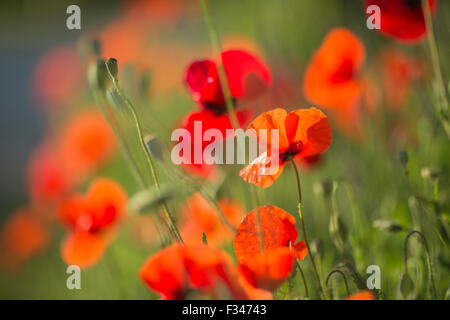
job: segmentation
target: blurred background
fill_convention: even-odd
[[[274,91],[264,106],[257,106],[261,111],[280,106],[290,110],[312,105],[302,95],[302,82],[308,63],[330,29],[343,26],[359,37],[365,46],[367,55],[361,73],[368,76],[377,86],[373,96],[386,96],[383,86],[383,52],[398,50],[419,61],[425,70],[419,80],[409,83],[408,94],[392,109],[380,98],[363,120],[366,131],[355,139],[333,121],[333,144],[318,166],[306,170],[302,178],[306,219],[314,239],[322,239],[324,253],[335,251],[328,232],[328,222],[323,199],[313,190],[319,180],[344,178],[352,184],[364,228],[359,230],[365,237],[356,255],[361,260],[357,267],[362,273],[370,263],[382,266],[382,286],[392,299],[396,297],[396,288],[402,269],[401,252],[404,235],[384,233],[373,228],[373,221],[381,219],[392,219],[408,229],[411,223],[410,187],[426,197],[433,197],[433,183],[424,178],[420,171],[425,167],[438,168],[442,206],[449,205],[450,145],[434,112],[432,104],[431,73],[426,42],[415,45],[400,44],[372,30],[368,30],[362,1],[348,0],[296,0],[274,1],[248,0],[230,1],[208,0],[211,18],[218,31],[224,48],[242,48],[257,53],[267,63],[274,76]],[[171,131],[195,105],[182,81],[185,68],[191,61],[213,57],[206,27],[196,0],[126,1],[6,0],[0,2],[0,151],[0,224],[4,223],[13,211],[30,201],[27,176],[31,156],[38,145],[59,132],[57,128],[79,110],[96,104],[88,88],[85,62],[79,53],[81,39],[99,38],[102,43],[104,57],[117,57],[122,85],[131,100],[137,102],[146,134],[155,133],[165,142],[169,141]],[[137,270],[147,256],[161,244],[135,244],[137,231],[129,226],[113,244],[114,257],[108,256],[97,266],[83,272],[83,289],[71,291],[65,288],[65,265],[59,255],[59,243],[64,234],[62,227],[56,226],[52,228],[52,244],[18,272],[0,274],[0,298],[156,298],[155,294],[147,290],[137,278]],[[444,77],[448,84],[450,42],[450,1],[440,1],[434,23]],[[290,174],[285,174],[269,189],[261,191],[262,202],[278,205],[296,217],[295,184]],[[116,155],[92,175],[112,177],[124,187],[129,195],[139,190],[120,155]],[[447,248],[434,250],[439,291],[444,292],[448,289],[450,260]],[[236,177],[226,182],[222,195],[238,201],[250,210],[251,202],[242,190],[246,186]],[[81,9],[81,30],[68,30],[66,26],[66,7],[76,3]],[[344,189],[340,188],[337,193],[339,210],[349,226],[353,208]],[[147,92],[138,92],[141,72],[149,72],[151,81]],[[398,153],[407,150],[409,157],[407,178],[398,157]],[[323,264],[330,269],[336,262],[336,254],[325,254]],[[428,239],[438,247],[439,238]],[[177,199],[172,207],[177,207],[184,199]],[[173,178],[164,176],[163,181],[169,181]],[[79,189],[86,190],[84,182]]]

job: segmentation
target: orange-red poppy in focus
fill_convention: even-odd
[[[301,157],[305,158],[315,156],[326,151],[330,145],[332,140],[331,129],[326,115],[316,108],[313,107],[308,109],[301,109],[293,111],[288,114],[286,110],[279,108],[271,110],[260,115],[250,123],[248,129],[254,129],[259,143],[264,139],[268,149],[246,167],[241,170],[239,174],[246,182],[265,187],[272,185],[275,180],[280,176],[287,161],[291,158]],[[271,172],[263,172],[263,168],[270,166],[270,159],[273,152],[277,152],[279,156],[279,164],[278,169]],[[275,129],[279,129],[279,146],[271,146],[272,137],[271,136]],[[261,135],[260,129],[267,129],[267,135]]]
[[[266,206],[257,208],[248,213],[238,228],[236,234],[234,241],[234,250],[241,269],[242,273],[251,284],[259,288],[270,290],[276,289],[290,275],[294,265],[295,259],[303,260],[307,253],[307,249],[304,241],[300,241],[296,243],[297,237],[297,230],[295,224],[295,218],[276,206],[268,205]]]

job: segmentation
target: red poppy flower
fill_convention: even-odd
[[[181,213],[180,232],[185,243],[200,244],[202,241],[202,234],[205,233],[208,240],[208,244],[213,245],[219,245],[232,240],[233,234],[231,230],[225,224],[222,220],[219,213],[215,207],[208,203],[206,199],[197,192],[189,198],[186,202],[182,204],[180,209]],[[218,204],[227,219],[233,226],[237,227],[245,213],[242,206],[240,204],[223,200],[219,200]]]
[[[58,213],[61,221],[69,228],[70,232],[64,241],[62,247],[62,256],[64,261],[68,264],[74,264],[84,268],[91,266],[97,262],[101,257],[106,247],[107,243],[111,240],[114,228],[125,212],[127,197],[121,187],[112,180],[100,178],[93,182],[85,196],[76,195],[68,198],[61,203]]]
[[[73,182],[69,175],[59,160],[58,155],[51,144],[45,143],[37,148],[33,153],[29,160],[27,168],[27,186],[29,195],[33,203],[39,206],[45,206],[54,203],[58,200],[70,189],[73,184]]]
[[[149,288],[161,294],[163,299],[186,299],[189,294],[198,294],[217,299],[233,298],[234,299],[267,299],[271,298],[271,294],[266,291],[257,289],[250,285],[243,276],[239,273],[237,267],[232,262],[231,258],[224,252],[214,248],[204,245],[189,245],[183,246],[177,243],[164,249],[148,259],[141,268],[139,272],[140,277]]]
[[[222,59],[232,98],[237,101],[243,98],[250,98],[255,96],[261,92],[261,90],[270,85],[272,80],[269,69],[261,59],[251,53],[241,50],[228,50],[221,53]],[[185,75],[185,82],[194,100],[204,108],[208,109],[220,114],[226,111],[225,101],[218,74],[217,63],[211,60],[194,61],[188,68]]]
[[[40,252],[45,248],[49,241],[49,231],[45,222],[35,215],[27,208],[20,208],[10,216],[2,227],[0,234],[0,265],[9,271],[16,271],[24,261],[30,257]]]
[[[387,106],[394,108],[400,108],[406,103],[410,95],[412,82],[424,74],[424,63],[419,58],[410,56],[400,51],[393,49],[385,49],[381,55],[381,66],[383,71],[382,75],[383,79],[383,85]]]
[[[327,117],[318,109],[313,107],[308,109],[299,109],[288,114],[284,109],[279,108],[271,110],[260,115],[250,123],[248,129],[254,129],[259,144],[262,138],[267,145],[268,151],[262,154],[250,164],[238,173],[245,181],[259,186],[266,187],[270,186],[279,177],[283,170],[285,163],[292,157],[311,157],[325,152],[331,144],[331,129]],[[263,169],[268,167],[271,163],[272,152],[277,152],[279,156],[279,167],[273,172],[264,172]],[[279,129],[279,146],[271,146],[272,136],[272,130]],[[260,130],[267,129],[267,138],[261,135]]]
[[[63,105],[70,101],[71,96],[76,92],[77,86],[81,83],[83,72],[83,67],[82,62],[78,55],[75,47],[65,45],[61,45],[50,49],[39,60],[34,71],[32,79],[33,90],[36,95],[42,102],[45,108],[51,108]]]
[[[78,176],[82,176],[101,165],[113,155],[117,148],[116,140],[113,132],[105,119],[100,112],[93,110],[88,110],[77,115],[68,122],[63,129],[59,141],[59,150],[62,161],[68,170]]]
[[[282,247],[274,249],[267,250],[258,254],[250,259],[245,260],[240,266],[241,272],[251,284],[258,288],[260,288],[272,291],[276,289],[288,278],[292,271],[294,266],[295,256],[293,250],[287,247]]]
[[[423,39],[426,33],[426,28],[423,9],[421,0],[366,0],[366,8],[371,5],[376,5],[380,8],[381,30],[382,32],[403,42],[415,43]],[[437,4],[437,0],[428,0],[432,14],[436,11]]]
[[[375,297],[373,292],[369,290],[362,290],[345,298],[345,300],[375,300]]]
[[[354,132],[359,122],[359,107],[362,91],[364,87],[362,82],[358,75],[365,59],[365,48],[359,39],[351,32],[344,28],[336,28],[329,32],[326,36],[321,46],[314,55],[305,73],[303,88],[304,95],[311,102],[315,104],[331,110],[337,116],[338,124],[349,133]]]
[[[222,114],[218,115],[210,110],[203,110],[190,113],[186,118],[182,127],[189,132],[190,146],[191,154],[182,153],[184,168],[188,168],[188,171],[207,178],[213,171],[213,165],[206,163],[203,159],[203,153],[206,147],[216,142],[217,141],[206,141],[202,138],[205,132],[210,129],[215,129],[219,130],[223,138],[227,138],[226,129],[233,129],[230,118],[227,114]],[[250,113],[243,111],[237,111],[237,117],[240,125],[244,124],[248,119]],[[201,124],[201,129],[197,133],[195,123]],[[196,161],[195,155],[197,155],[201,161]],[[184,139],[188,137],[181,137],[179,142]]]
[[[184,250],[182,246],[176,243],[160,251],[148,259],[141,268],[139,272],[139,276],[148,287],[162,295],[163,299],[172,300],[177,300],[184,299],[190,290],[190,283],[184,260]]]
[[[293,251],[298,259],[303,259],[307,253],[306,244],[302,240],[296,244],[297,236],[297,230],[295,224],[295,218],[276,206],[269,205],[261,207],[258,207],[247,214],[239,226],[236,233],[234,241],[234,248],[237,260],[241,265],[251,260],[262,252],[274,249],[286,247],[288,248],[292,245],[294,245]],[[257,220],[257,212],[259,215],[260,230],[259,231]]]

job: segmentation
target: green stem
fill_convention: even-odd
[[[432,291],[432,295],[433,299],[437,299],[437,291],[434,282],[434,277],[433,272],[430,252],[425,238],[422,232],[421,232],[417,230],[413,230],[405,237],[404,244],[404,250],[403,248],[404,254],[404,272],[406,275],[407,271],[408,249],[409,238],[413,235],[415,234],[419,236],[425,249],[426,255],[427,266],[429,273],[429,280]]]
[[[330,272],[327,276],[326,281],[326,287],[328,288],[329,281],[332,275],[336,273],[339,273],[343,279],[344,281],[345,286],[347,294],[348,297],[350,295],[350,291],[349,289],[347,280],[345,275],[344,272],[338,269],[335,269],[331,271]]]
[[[301,227],[302,232],[305,243],[308,250],[308,256],[312,266],[317,282],[317,284],[320,294],[326,297],[326,293],[323,289],[319,274],[317,270],[313,255],[308,242],[307,235],[305,231],[305,227],[302,209],[302,199],[300,179],[298,170],[296,165],[294,161],[291,156],[290,161],[294,170],[296,178],[298,194],[298,209]]]
[[[136,111],[132,104],[124,94],[118,84],[118,81],[111,71],[107,62],[106,65],[107,69],[111,78],[115,89],[119,95],[125,102],[131,113],[133,117],[136,128],[138,133],[140,144],[152,173],[155,185],[159,193],[161,192],[159,180],[156,171],[154,163],[151,155],[146,145],[143,133],[141,124]],[[166,218],[170,228],[177,240],[181,243],[184,243],[174,221],[166,202],[163,202],[163,207]]]
[[[298,261],[299,260],[296,260],[296,264],[302,278],[305,290],[305,293],[308,298],[309,296],[309,292],[305,276],[300,264]]]
[[[213,48],[214,54],[218,56],[220,60],[220,63],[217,67],[218,74],[220,83],[223,93],[225,100],[227,110],[232,124],[234,129],[240,128],[239,122],[234,107],[234,105],[225,70],[223,64],[221,43],[217,32],[212,23],[208,8],[206,4],[205,0],[199,0],[199,5],[200,5],[205,23],[208,30],[210,40]]]
[[[422,4],[424,15],[427,33],[428,43],[430,51],[432,65],[433,67],[433,71],[435,75],[438,88],[439,97],[440,101],[439,102],[438,115],[442,122],[445,130],[450,139],[450,135],[449,110],[449,103],[447,97],[446,87],[443,78],[441,70],[439,55],[438,49],[434,33],[433,26],[431,11],[428,0],[422,0]]]
[[[120,149],[125,158],[127,164],[130,170],[137,181],[141,186],[141,187],[145,188],[149,187],[145,181],[142,175],[139,171],[137,164],[131,154],[130,150],[122,137],[122,134],[120,130],[117,126],[113,124],[114,119],[110,117],[99,96],[98,93],[94,92],[94,99],[98,105],[109,125],[112,129],[114,133],[119,144]]]

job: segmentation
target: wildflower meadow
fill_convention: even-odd
[[[448,300],[450,296],[450,53],[450,1],[439,0],[239,0],[42,1],[39,5],[30,0],[1,2],[0,61],[2,180],[0,216],[0,299],[250,300]],[[261,305],[235,312],[261,314],[267,306]],[[201,312],[186,308],[186,314]]]

